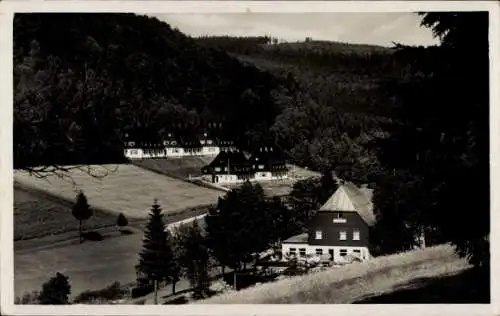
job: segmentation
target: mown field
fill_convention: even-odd
[[[184,157],[182,158],[154,159],[131,160],[131,163],[145,169],[176,178],[185,179],[190,176],[197,177],[202,175],[201,169],[212,161],[214,157]]]
[[[278,304],[282,303],[305,304],[345,304],[362,302],[374,297],[379,297],[383,294],[388,294],[411,288],[425,287],[426,283],[421,280],[433,280],[470,273],[470,266],[464,259],[458,258],[451,246],[444,245],[390,256],[379,257],[364,263],[357,263],[307,275],[282,280],[257,286],[234,293],[229,293],[198,302],[204,304]],[[460,285],[471,293],[479,287],[483,294],[475,296],[464,294],[462,298],[464,303],[489,302],[489,286],[476,279],[476,286],[472,283]],[[429,298],[429,302],[439,303],[446,303],[446,296],[450,293],[441,293],[441,297]],[[412,303],[412,296],[406,296],[407,301]],[[401,297],[392,303],[404,301]],[[441,285],[442,289],[447,287]],[[452,290],[453,286],[447,289]],[[456,286],[457,282],[452,283]]]
[[[65,233],[78,230],[78,223],[71,213],[72,201],[65,200],[48,194],[44,194],[39,192],[18,186],[14,188],[14,241],[24,240]],[[116,215],[109,212],[105,212],[100,210],[94,210],[94,215],[89,220],[85,221],[84,227],[88,229],[94,229],[111,226],[114,226],[116,221]]]
[[[70,175],[71,179],[52,176],[45,179],[40,179],[30,176],[27,172],[15,170],[14,175],[15,182],[22,186],[35,189],[48,194],[58,196],[65,200],[74,201],[77,193],[81,190],[85,193],[91,206],[100,209],[108,211],[114,214],[121,212],[131,219],[141,219],[146,217],[155,198],[166,213],[171,214],[190,208],[214,204],[222,192],[202,187],[152,172],[130,164],[119,164],[121,165],[103,166],[96,165],[91,167],[95,174],[107,174],[102,178],[93,177],[82,170],[76,169],[71,171]]]

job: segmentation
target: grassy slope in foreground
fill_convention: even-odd
[[[17,170],[13,173],[15,181],[23,186],[30,187],[70,200],[74,200],[78,190],[83,190],[87,197],[90,205],[105,210],[116,213],[121,212],[131,219],[146,217],[155,197],[165,212],[170,214],[189,208],[217,203],[217,199],[222,193],[174,179],[128,164],[106,166],[100,165],[91,166],[95,174],[104,174],[106,169],[111,171],[103,178],[99,179],[90,176],[82,170],[73,170],[70,175],[74,183],[67,179],[62,179],[54,176],[46,179],[38,179],[25,172]]]
[[[452,246],[442,245],[421,250],[417,250],[404,253],[376,258],[368,262],[355,264],[303,276],[290,278],[256,286],[242,291],[228,293],[199,302],[205,304],[219,303],[234,304],[273,304],[284,303],[303,304],[307,303],[320,304],[339,304],[354,303],[375,295],[392,292],[398,287],[404,286],[417,279],[442,277],[462,272],[470,267],[465,260],[459,258],[454,252]]]

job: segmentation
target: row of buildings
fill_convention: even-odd
[[[138,141],[131,138],[127,134],[125,135],[124,152],[125,157],[129,159],[170,158],[168,157],[176,158],[198,156],[216,156],[223,151],[233,151],[237,149],[233,141],[210,135],[209,131],[204,131],[196,135],[185,133],[167,133],[161,142],[150,142]]]
[[[163,140],[159,142],[142,142],[134,140],[125,135],[124,154],[126,158],[133,160],[141,159],[197,157],[197,156],[214,157],[211,163],[201,169],[202,179],[215,184],[235,184],[247,181],[262,181],[286,179],[288,175],[288,170],[285,159],[282,153],[272,146],[262,146],[252,153],[245,153],[239,150],[233,141],[217,136],[217,130],[214,134],[207,129],[198,135],[191,133],[167,133]]]

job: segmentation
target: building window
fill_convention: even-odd
[[[333,221],[335,223],[346,223],[346,219],[344,218],[342,213],[338,212],[339,213],[335,213]]]
[[[291,248],[289,249],[290,255],[291,255],[295,256],[296,254],[296,248]]]
[[[340,249],[340,256],[346,256],[347,254],[347,249]]]
[[[304,248],[299,248],[299,256],[301,257],[305,257],[306,255],[306,249]]]
[[[353,240],[360,240],[360,232],[358,230],[354,230],[356,231],[353,231]]]
[[[319,248],[320,249],[316,249],[316,255],[321,256],[323,253],[323,249]]]
[[[221,170],[221,168],[219,167],[215,167],[215,171],[218,172],[222,171]]]
[[[353,250],[354,253],[360,254],[361,252],[361,250],[357,249]]]
[[[319,240],[322,239],[322,232],[321,230],[317,230],[315,233],[315,239]]]
[[[347,240],[347,232],[345,231],[340,231],[339,236],[340,240]]]
[[[131,150],[130,154],[131,152],[131,155],[137,155],[138,154],[138,150],[136,149],[132,149],[134,150]]]

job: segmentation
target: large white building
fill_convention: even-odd
[[[234,142],[226,140],[221,140],[210,136],[208,132],[203,132],[199,137],[195,138],[192,137],[178,136],[168,133],[161,143],[156,143],[140,142],[129,140],[125,141],[124,154],[126,158],[131,159],[167,158],[175,158],[195,156],[216,156],[222,151],[235,150]]]

